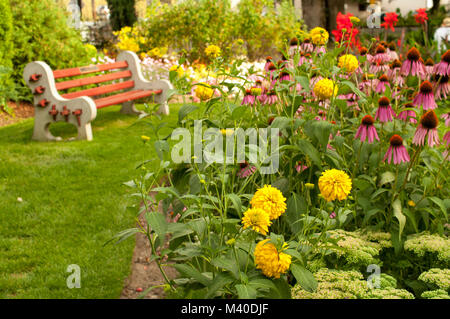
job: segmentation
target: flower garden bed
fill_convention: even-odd
[[[314,28],[308,34],[292,39],[278,60],[268,56],[263,70],[239,70],[242,61],[227,62],[221,59],[219,47],[209,47],[205,51],[212,61],[204,70],[207,76],[200,82],[186,76],[182,60],[170,68],[169,76],[180,94],[191,93],[194,101],[201,101],[202,105],[185,102],[178,114],[177,134],[163,137],[155,131],[159,139],[154,143],[159,159],[149,159],[160,163],[157,171],[147,171],[145,160],[134,179],[127,184],[143,205],[135,209],[144,215],[149,227],[143,225],[118,235],[118,241],[137,233],[145,235],[152,249],[151,259],[162,272],[167,298],[448,298],[448,289],[450,256],[448,211],[450,207],[448,171],[450,137],[448,104],[450,64],[450,51],[445,52],[435,64],[423,55],[421,48],[401,47],[374,39],[357,49],[351,37],[343,37],[333,48],[327,47],[328,34],[324,29]],[[178,275],[174,280],[165,273],[168,267],[177,269]],[[159,185],[159,176],[167,176],[167,185]],[[167,223],[167,216],[175,216],[175,222]],[[237,142],[243,135],[244,147]],[[155,197],[148,196],[150,189],[156,193]],[[348,17],[352,27],[356,20]],[[153,210],[158,203],[162,210]]]

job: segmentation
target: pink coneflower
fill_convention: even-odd
[[[450,131],[447,131],[444,136],[443,138],[443,142],[445,142],[445,145],[447,148],[450,144]]]
[[[383,123],[392,121],[394,116],[396,116],[396,115],[394,111],[390,105],[390,100],[386,97],[381,97],[378,102],[379,105],[377,111],[376,110],[375,120],[379,119],[379,121]]]
[[[306,170],[307,168],[308,170],[308,166],[304,165],[299,161],[298,161],[296,166],[295,168],[298,173],[300,173]]]
[[[445,113],[441,115],[441,118],[445,120],[445,124],[447,127],[450,126],[450,112],[446,113]]]
[[[275,104],[278,100],[276,93],[274,90],[268,90],[266,98],[263,103],[265,105],[270,104],[268,105]]]
[[[373,88],[373,80],[369,78],[367,74],[363,74],[361,82],[359,84],[359,89],[365,93],[366,95],[370,95],[371,91]]]
[[[250,89],[246,89],[246,91],[242,101],[241,105],[253,105],[255,102],[255,97],[252,93]]]
[[[447,50],[441,57],[441,61],[434,66],[434,72],[439,75],[450,76],[450,50]]]
[[[437,108],[437,105],[435,101],[432,84],[428,81],[424,81],[420,86],[420,88],[419,92],[415,97],[413,101],[413,105],[417,106],[421,106],[422,105],[424,110],[433,109]]]
[[[425,62],[424,64],[425,68],[425,73],[427,77],[430,77],[433,73],[434,65],[434,61],[430,58],[428,58]]]
[[[401,111],[397,116],[397,119],[399,119],[405,122],[409,122],[414,124],[417,123],[416,114],[413,110],[412,111],[413,105],[410,103],[409,103],[405,105],[405,110]]]
[[[326,49],[325,46],[318,46],[320,47],[316,47],[314,50],[314,52],[316,52],[318,54],[322,54],[326,53]]]
[[[355,139],[360,138],[361,142],[364,142],[367,138],[369,143],[372,144],[375,139],[379,141],[379,139],[378,135],[374,126],[374,120],[372,116],[371,115],[367,115],[365,116],[364,116],[358,129],[355,136]]]
[[[397,165],[403,162],[409,162],[410,158],[405,146],[403,144],[403,140],[400,136],[395,134],[390,139],[390,145],[383,159],[383,161],[388,160],[388,164],[390,164],[393,156],[393,163]]]
[[[268,66],[267,67],[268,72],[270,76],[270,79],[273,80],[273,74],[277,69],[277,68],[273,62],[270,62]]]
[[[305,63],[312,64],[311,54],[309,53],[302,54],[304,53],[302,53],[299,59],[298,66],[300,66],[304,64]]]
[[[264,102],[267,97],[267,89],[264,87],[262,87],[262,90],[261,94],[256,97],[257,100],[262,104],[264,104]]]
[[[389,55],[388,53],[387,55],[386,49],[383,45],[379,44],[376,48],[375,51],[375,55],[368,57],[368,61],[374,64],[383,64],[388,63],[391,59]]]
[[[387,54],[390,56],[391,60],[399,60],[399,57],[396,51],[396,46],[394,42],[390,42],[388,45]]]
[[[336,213],[333,211],[334,212],[330,213],[329,217],[330,219],[334,219],[336,217]]]
[[[237,177],[242,178],[247,178],[247,177],[252,175],[256,171],[256,167],[252,165],[250,165],[246,160],[244,163],[240,163],[240,170],[237,174]]]
[[[421,55],[420,57],[420,52],[414,47],[407,52],[407,60],[403,62],[401,69],[401,74],[405,76],[411,75],[416,76],[423,78],[425,75],[425,69],[424,64],[420,61]]]
[[[387,75],[389,79],[390,80],[391,80],[393,84],[399,86],[399,87],[403,87],[405,83],[405,82],[404,78],[400,75],[400,72],[402,64],[400,60],[396,59],[390,64],[390,68],[388,71]]]
[[[349,94],[339,95],[338,97],[339,99],[344,100],[348,103],[347,104],[348,107],[353,106],[358,106],[357,99],[358,101],[358,96],[354,93],[347,93]]]
[[[289,72],[285,71],[281,71],[278,77],[278,80],[281,82],[285,81],[289,81],[291,80],[291,76],[290,76]]]
[[[302,44],[301,45],[301,50],[305,52],[312,52],[314,51],[314,47],[312,43],[311,44],[311,39],[307,38],[305,39],[304,39]]]
[[[387,75],[383,74],[378,78],[377,83],[375,88],[375,92],[380,93],[384,93],[386,89],[386,86],[390,87],[389,79],[388,79]]]
[[[439,100],[442,99],[442,95],[444,99],[447,99],[447,95],[450,95],[450,89],[449,76],[445,76],[439,75],[435,74],[437,75],[434,75],[435,84],[437,83],[435,98]]]
[[[273,60],[271,56],[267,56],[266,58],[266,62],[264,68],[264,69],[267,73],[269,70],[269,66],[274,63],[271,61]]]
[[[289,43],[289,54],[290,56],[294,56],[299,50],[299,40],[295,37],[291,39]]]
[[[438,133],[436,128],[437,128],[439,122],[437,117],[433,110],[429,110],[421,117],[420,122],[415,133],[413,140],[413,144],[418,145],[424,145],[426,136],[428,133],[428,146],[432,147],[440,144]]]

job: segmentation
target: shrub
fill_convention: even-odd
[[[127,26],[131,26],[135,23],[137,19],[135,9],[135,0],[108,0],[107,2],[111,12],[110,18],[113,30],[119,30],[123,27]]]
[[[273,1],[259,0],[243,0],[236,9],[231,9],[229,0],[214,1],[210,0],[187,0],[173,5],[161,4],[156,0],[148,10],[148,19],[139,23],[139,30],[147,40],[143,53],[156,47],[168,47],[173,50],[184,52],[189,60],[201,59],[208,62],[208,58],[204,51],[208,45],[213,44],[220,47],[224,58],[233,57],[247,53],[250,59],[261,58],[268,54],[273,54],[283,47],[286,40],[300,31],[301,23],[297,21],[292,4],[288,1],[283,1],[278,11],[274,8]],[[266,7],[266,14],[262,15],[262,8]]]
[[[10,7],[9,0],[0,0],[0,66],[3,67],[0,78],[0,85],[1,91],[0,93],[0,105],[4,104],[1,99],[5,99],[8,91],[12,89],[13,84],[10,78],[9,74],[11,70],[12,64],[13,45],[12,38],[13,27],[12,16]]]
[[[13,40],[14,44],[13,69],[13,78],[16,83],[21,86],[25,86],[22,76],[23,70],[27,63],[38,60],[44,61],[53,68],[58,69],[76,66],[89,63],[89,54],[82,42],[80,35],[73,29],[68,26],[66,17],[61,9],[51,0],[33,0],[27,1],[11,0],[11,8],[14,26],[14,31]]]

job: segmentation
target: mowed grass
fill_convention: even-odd
[[[120,105],[101,109],[92,124],[94,141],[32,142],[33,118],[11,126],[0,128],[0,298],[119,298],[124,282],[129,273],[134,241],[129,239],[117,245],[102,246],[119,231],[135,226],[135,213],[125,208],[136,202],[128,196],[128,189],[122,184],[134,177],[136,166],[144,159],[156,158],[156,154],[150,145],[143,145],[141,134],[156,139],[149,126],[141,123],[136,125],[137,117],[119,113]],[[81,270],[81,288],[68,289],[66,282],[71,273],[67,272],[67,266],[77,264]],[[52,134],[66,137],[75,134],[75,128],[65,123],[52,126]],[[176,123],[179,105],[170,105],[170,115],[161,120]],[[162,133],[169,134],[172,128],[165,127]],[[155,116],[151,121],[159,123]]]

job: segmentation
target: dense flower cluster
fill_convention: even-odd
[[[351,190],[352,186],[352,182],[349,176],[344,172],[340,170],[334,169],[324,171],[319,179],[318,183],[320,191],[322,195],[327,201],[342,200],[346,199]]]
[[[262,209],[269,214],[270,221],[276,219],[284,213],[286,209],[286,199],[283,195],[280,190],[269,185],[264,185],[264,187],[258,189],[252,198],[250,202],[253,208],[258,208]]]
[[[274,244],[270,243],[268,239],[258,242],[255,248],[254,255],[256,268],[261,270],[266,277],[280,278],[280,275],[284,273],[289,269],[291,262],[291,256],[287,254],[282,252],[282,250],[287,249],[287,245],[288,244],[284,243],[281,251],[278,251]]]

